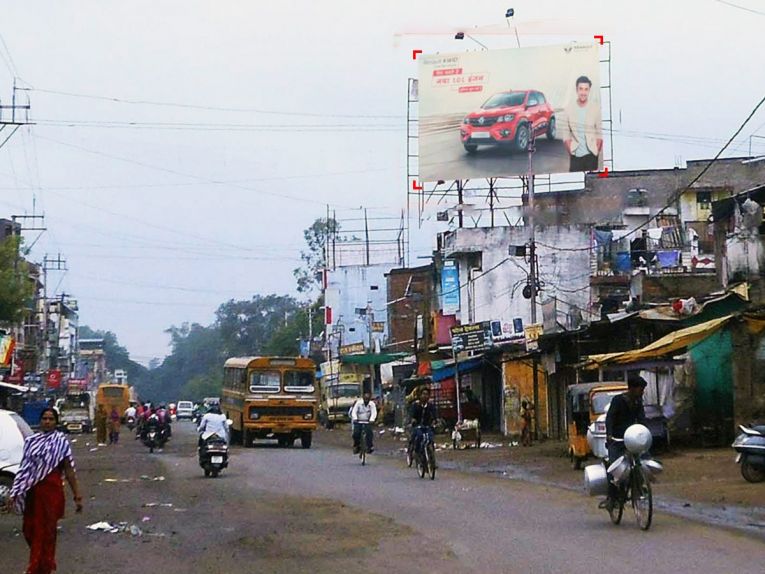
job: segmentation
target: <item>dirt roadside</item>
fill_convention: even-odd
[[[180,568],[193,573],[247,572],[316,573],[359,570],[366,572],[410,571],[432,572],[453,570],[459,566],[451,551],[434,543],[425,545],[411,530],[386,517],[362,512],[335,501],[305,497],[283,496],[245,489],[231,468],[218,479],[204,479],[201,469],[189,476],[169,454],[193,458],[196,446],[190,441],[169,445],[163,453],[149,455],[146,449],[123,433],[123,442],[116,447],[96,447],[90,435],[74,437],[73,449],[86,502],[84,513],[77,516],[68,500],[67,514],[60,524],[58,551],[58,571],[64,574],[134,574],[138,565],[150,563],[155,568]],[[21,517],[0,514],[0,572],[22,573],[29,553],[20,531]],[[88,531],[87,525],[102,521],[126,524],[127,531],[114,533]]]
[[[739,465],[734,463],[735,453],[731,448],[674,450],[657,455],[665,469],[654,487],[657,502],[662,509],[671,511],[689,518],[696,518],[720,525],[758,529],[765,534],[765,483],[751,484],[742,479]],[[449,435],[436,435],[438,461],[441,467],[469,472],[490,474],[499,478],[518,479],[544,483],[571,489],[582,490],[583,473],[573,469],[567,455],[567,442],[551,440],[535,443],[530,447],[513,446],[507,438],[500,435],[484,435],[483,442],[491,448],[469,448],[453,451]],[[403,436],[394,434],[390,427],[376,427],[375,442],[378,454],[401,457],[407,442]],[[321,442],[350,447],[350,430],[343,425],[330,431],[321,430]]]

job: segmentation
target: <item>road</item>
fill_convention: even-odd
[[[459,179],[471,179],[502,176],[525,175],[528,170],[528,157],[527,153],[511,152],[508,147],[481,146],[475,154],[467,154],[460,141],[458,127],[453,131],[442,131],[429,134],[421,139],[419,153],[419,172],[421,181],[435,181],[441,179],[448,181]],[[561,140],[550,141],[543,137],[537,137],[536,142],[536,150],[533,160],[534,172],[540,174],[569,172],[569,157]]]
[[[195,459],[195,435],[189,422],[176,424],[173,442],[161,453],[150,455],[136,441],[126,440],[116,448],[92,452],[79,442],[74,449],[88,501],[85,516],[71,516],[62,522],[58,571],[69,574],[135,572],[135,559],[149,560],[158,568],[182,568],[188,572],[332,572],[350,570],[369,572],[415,572],[591,573],[596,564],[599,572],[629,572],[760,573],[765,562],[765,545],[761,540],[658,513],[651,531],[641,532],[628,513],[622,525],[613,527],[604,512],[596,509],[596,500],[558,488],[451,471],[440,472],[435,481],[422,480],[399,460],[372,455],[365,468],[347,451],[324,443],[320,432],[311,450],[259,446],[252,449],[233,448],[230,468],[218,479],[204,479]],[[0,516],[0,571],[22,571],[26,547],[13,530],[15,518]],[[142,536],[88,532],[84,526],[99,520],[134,522],[143,530]],[[164,476],[164,480],[140,480],[139,476]],[[113,483],[113,476],[128,482]],[[173,506],[153,506],[158,502]]]

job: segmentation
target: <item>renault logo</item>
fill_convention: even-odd
[[[485,117],[479,117],[478,122],[481,125],[483,125],[485,121],[484,118]]]

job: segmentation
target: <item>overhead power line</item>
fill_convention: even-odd
[[[747,7],[737,4],[724,0],[716,0],[720,3],[740,10],[759,15],[765,16],[765,12],[764,12]]]
[[[87,153],[139,166],[150,169],[196,180],[215,185],[225,185],[252,192],[291,200],[324,206],[328,203],[322,200],[296,196],[244,186],[220,180],[213,179],[186,173],[169,168],[111,154],[101,151],[92,149],[76,144],[65,142],[44,136],[36,135],[36,138],[51,142],[66,147],[79,150]]]
[[[404,119],[406,115],[376,114],[344,114],[317,112],[302,112],[243,107],[201,105],[185,103],[156,101],[141,99],[132,99],[109,96],[78,93],[40,88],[28,88],[32,91],[69,97],[91,99],[124,104],[181,108],[201,110],[242,113],[249,113],[303,117],[334,118],[394,119]]]

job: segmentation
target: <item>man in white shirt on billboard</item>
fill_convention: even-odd
[[[570,156],[570,172],[585,171],[597,171],[599,167],[599,157],[603,144],[601,122],[601,112],[597,103],[592,101],[590,94],[592,83],[588,76],[580,76],[576,81],[576,100],[566,108],[566,116],[562,132],[564,144]]]

